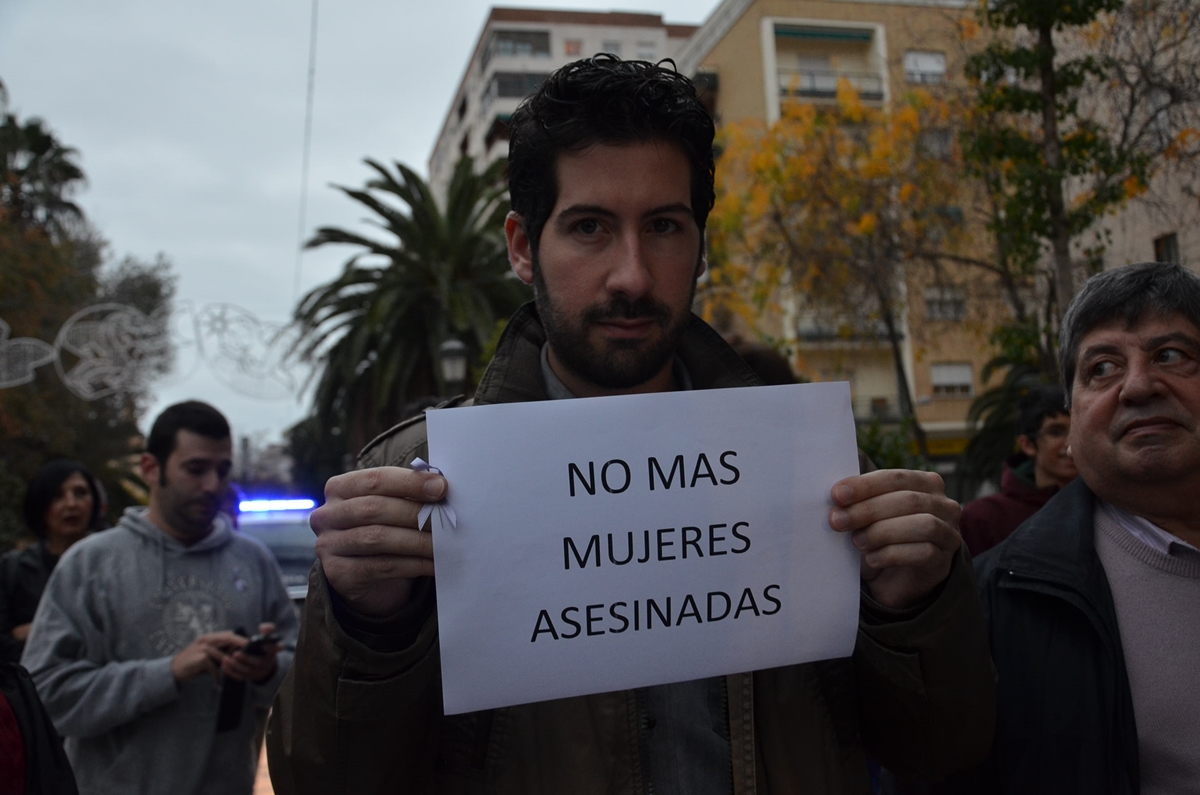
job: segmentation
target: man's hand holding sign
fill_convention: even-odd
[[[830,527],[841,532],[850,532],[854,545],[862,551],[862,577],[876,602],[886,607],[900,609],[918,604],[946,579],[962,541],[956,528],[961,511],[958,503],[946,497],[942,478],[937,473],[903,470],[880,470],[840,481],[832,488],[831,495],[836,507],[829,515]]]
[[[447,489],[445,478],[437,474],[396,467],[380,467],[347,473],[330,479],[326,486],[326,503],[312,513],[310,523],[317,536],[316,549],[329,583],[350,609],[364,615],[379,618],[391,616],[407,605],[414,578],[434,575],[432,535],[418,531],[417,520],[422,504],[442,499]]]

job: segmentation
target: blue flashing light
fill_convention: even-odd
[[[256,512],[298,510],[310,510],[316,508],[316,502],[311,499],[257,499],[239,501],[239,511],[244,512]]]

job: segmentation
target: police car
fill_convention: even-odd
[[[308,574],[316,558],[315,547],[315,536],[309,525],[309,516],[316,507],[315,501],[308,499],[248,499],[239,501],[238,531],[263,543],[278,561],[289,598],[300,604],[306,598],[308,587]]]

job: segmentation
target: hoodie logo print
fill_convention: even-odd
[[[223,591],[212,582],[193,575],[168,578],[163,590],[151,601],[151,607],[161,612],[161,626],[149,633],[149,640],[158,653],[165,655],[177,653],[201,635],[229,628],[226,617],[229,607],[228,600]]]

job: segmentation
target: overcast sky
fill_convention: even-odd
[[[293,308],[311,0],[183,3],[154,0],[0,0],[0,76],[19,117],[42,116],[62,142],[77,149],[89,183],[77,200],[110,244],[114,258],[129,254],[147,260],[165,253],[178,277],[177,306],[198,309],[232,302],[265,321],[286,322]],[[325,0],[320,6],[306,235],[324,224],[358,229],[366,211],[327,186],[331,183],[358,186],[370,176],[361,159],[400,160],[425,175],[433,142],[491,4],[477,0]],[[195,396],[226,411],[237,433],[269,442],[306,413],[307,397],[261,400],[235,393],[185,355],[181,372],[158,388],[147,421],[168,404]],[[700,23],[717,0],[622,0],[619,9],[661,13],[668,23]],[[351,251],[328,247],[302,255],[300,294],[334,277]],[[584,0],[506,3],[511,6],[613,10]]]

